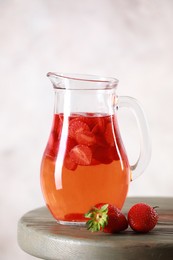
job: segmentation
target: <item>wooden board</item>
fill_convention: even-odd
[[[108,259],[127,260],[140,260],[149,259],[158,260],[156,259],[173,260],[173,198],[128,198],[122,211],[127,212],[132,205],[139,202],[143,202],[148,203],[153,206],[159,206],[158,212],[159,214],[159,222],[153,231],[147,234],[135,234],[130,228],[122,233],[111,235],[100,232],[94,233],[87,231],[85,227],[75,226],[66,226],[58,224],[57,223],[50,214],[46,207],[36,209],[27,213],[19,220],[18,227],[18,243],[21,248],[22,249],[29,254],[39,258],[55,260],[59,259],[78,260],[86,259],[97,260]]]

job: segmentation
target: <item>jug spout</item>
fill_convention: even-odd
[[[92,90],[107,89],[114,89],[118,84],[118,80],[114,78],[107,77],[103,77],[91,75],[74,74],[66,73],[61,73],[49,72],[48,71],[47,76],[50,80],[55,88],[77,90],[75,89],[82,90],[89,90],[94,89]]]
[[[57,74],[52,72],[48,72],[47,75],[47,76],[50,80],[54,88],[56,89],[61,88],[59,89],[64,88],[65,88],[65,86],[63,82],[63,76],[62,78],[61,74]]]

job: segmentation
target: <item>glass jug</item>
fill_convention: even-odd
[[[150,160],[150,141],[147,124],[144,113],[136,100],[130,97],[117,97],[116,90],[119,80],[112,78],[105,78],[96,76],[53,73],[46,74],[50,79],[53,85],[55,93],[55,101],[53,122],[48,142],[42,158],[41,171],[41,184],[42,190],[46,204],[52,214],[57,221],[62,224],[83,224],[87,221],[83,215],[97,203],[110,203],[121,209],[125,201],[132,176],[135,178],[143,172]],[[120,133],[117,120],[117,108],[127,107],[132,109],[136,117],[141,137],[140,154],[136,164],[130,166]]]

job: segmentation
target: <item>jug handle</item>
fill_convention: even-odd
[[[133,180],[142,174],[148,165],[151,158],[151,143],[148,125],[147,122],[146,116],[141,106],[138,101],[134,98],[127,96],[119,96],[117,102],[117,107],[120,108],[130,108],[134,115],[135,116],[139,131],[140,135],[140,153],[138,158],[135,164],[131,165],[130,168],[132,171],[132,180]]]

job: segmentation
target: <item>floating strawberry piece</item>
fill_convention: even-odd
[[[97,123],[99,127],[101,133],[102,132],[103,133],[105,129],[105,119],[102,117],[98,117]]]
[[[76,141],[73,139],[69,137],[68,138],[66,144],[66,154],[68,154],[73,147],[77,145]]]
[[[82,144],[85,145],[90,146],[94,144],[95,144],[96,140],[95,136],[92,132],[88,131],[82,131],[84,132],[80,132],[76,133],[76,140],[78,144]]]
[[[155,209],[149,205],[145,203],[138,203],[131,207],[131,208],[128,213],[128,221],[131,228],[135,231],[141,233],[146,233],[153,229],[157,223],[158,221],[158,214]]]
[[[99,133],[99,125],[97,124],[95,124],[92,130],[92,133],[97,134],[95,133]]]
[[[104,137],[105,136],[101,134],[97,134],[95,135],[96,139],[96,145],[99,146],[104,147],[108,147],[108,143],[106,141]]]
[[[114,153],[116,153],[116,149],[111,149],[111,147],[107,147],[95,146],[93,149],[93,158],[97,160],[98,161],[100,161],[100,163],[107,164],[111,163],[114,159]]]
[[[121,231],[124,231],[128,226],[128,222],[124,214],[117,208],[113,205],[109,204],[100,203],[96,205],[86,214],[85,213],[85,217],[90,219],[87,222],[87,228],[93,232],[95,231],[99,231],[101,230],[106,233],[117,233]]]
[[[101,162],[93,158],[92,159],[90,165],[99,165],[100,163]]]
[[[64,165],[67,169],[75,171],[74,170],[77,168],[77,164],[73,161],[72,160],[70,157],[71,156],[66,156],[64,160]]]
[[[83,122],[87,124],[90,130],[92,129],[95,124],[95,118],[91,117],[84,116],[79,114],[78,116],[74,117],[71,118],[73,119],[69,120],[74,123],[75,121],[79,121]]]
[[[97,117],[99,118],[95,119],[95,123],[96,122],[92,130],[92,131],[94,134],[99,133],[104,133],[105,129],[105,119],[102,117]]]
[[[90,130],[94,127],[95,123],[95,118],[89,117],[82,117],[82,119],[80,119],[84,122],[89,126]]]
[[[77,133],[86,131],[90,131],[89,126],[85,123],[80,120],[78,120],[74,119],[70,121],[69,126],[69,137],[76,139],[75,138]]]
[[[90,165],[92,157],[92,152],[90,148],[88,146],[79,144],[72,148],[69,154],[71,159],[77,164],[82,165]]]

